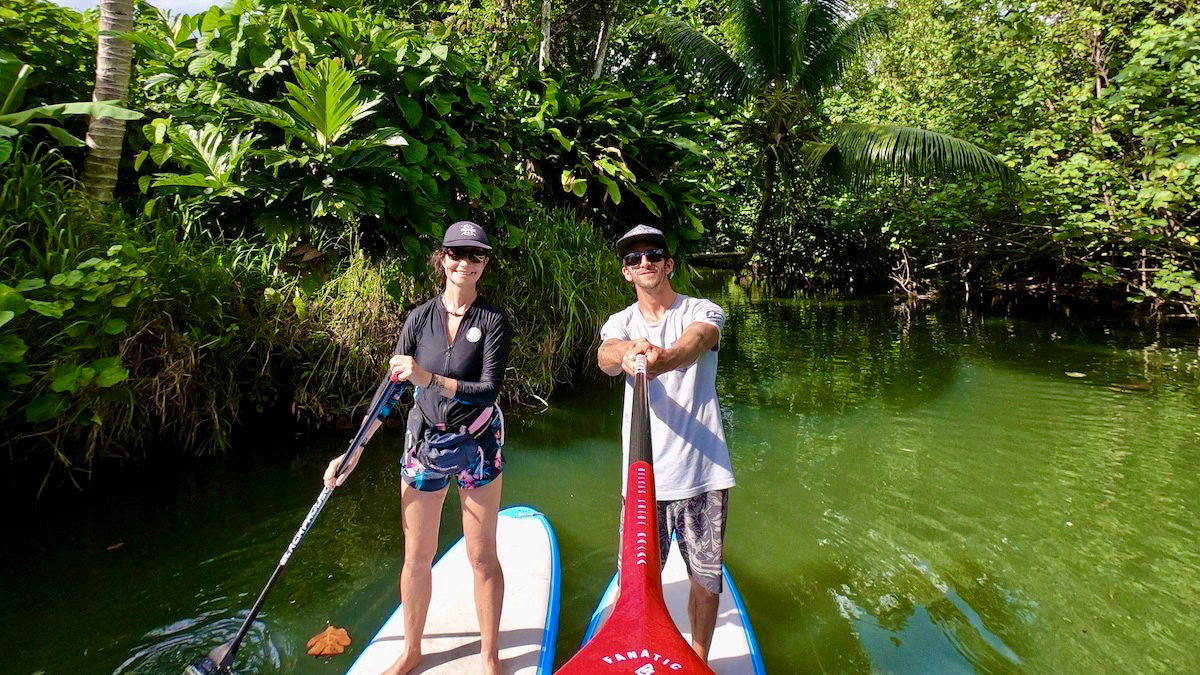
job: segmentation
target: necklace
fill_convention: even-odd
[[[445,298],[443,296],[443,306],[448,315],[459,317],[463,317],[470,308],[470,303],[459,312],[456,312],[450,309],[446,304]]]

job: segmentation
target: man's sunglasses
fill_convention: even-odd
[[[447,247],[442,249],[445,255],[454,261],[459,261],[466,259],[472,262],[477,263],[485,262],[489,258],[489,254],[480,249],[458,248],[451,248]]]
[[[627,254],[622,257],[622,262],[625,267],[631,267],[639,265],[644,256],[652,265],[661,262],[666,256],[666,251],[661,248],[655,248],[636,252],[632,252]]]

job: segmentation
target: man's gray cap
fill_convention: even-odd
[[[460,221],[454,223],[447,229],[442,242],[443,247],[474,247],[490,250],[489,239],[481,226],[470,221]]]
[[[661,247],[665,250],[669,249],[665,235],[658,229],[645,225],[637,225],[624,234],[617,242],[616,247],[618,257],[623,257],[633,245],[644,243],[651,243]]]

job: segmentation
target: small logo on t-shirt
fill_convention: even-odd
[[[719,322],[721,319],[721,314],[720,310],[711,309],[706,312],[706,318],[711,321],[715,322]]]
[[[482,337],[482,332],[479,327],[471,327],[468,331],[466,337],[469,342],[474,343],[478,342]]]

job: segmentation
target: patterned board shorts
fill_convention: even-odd
[[[471,489],[483,487],[491,482],[501,474],[506,463],[503,452],[504,436],[503,415],[497,405],[490,423],[490,433],[494,436],[495,442],[485,436],[480,439],[481,454],[464,470],[453,477],[430,471],[414,457],[413,451],[415,447],[411,433],[406,432],[405,451],[401,459],[401,476],[405,483],[419,491],[434,492],[444,489],[448,486],[451,478],[455,478],[460,489]]]
[[[661,564],[665,566],[673,532],[676,539],[690,578],[711,593],[720,594],[723,589],[722,565],[723,559],[723,541],[728,509],[728,489],[706,492],[686,499],[657,502],[657,515]]]

